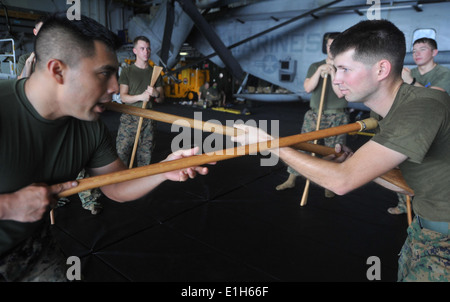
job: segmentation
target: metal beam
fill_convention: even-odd
[[[238,61],[234,58],[230,50],[224,45],[222,41],[210,25],[200,13],[197,8],[192,1],[188,0],[176,0],[180,5],[185,12],[193,20],[195,25],[203,35],[207,39],[211,46],[216,52],[235,78],[241,81],[244,77],[244,72]]]
[[[322,10],[330,6],[342,1],[343,0],[336,0],[306,12],[300,15],[290,19],[284,22],[266,30],[259,33],[250,37],[233,44],[227,47],[229,51],[234,48],[250,41],[268,33],[280,28],[291,23],[301,19],[305,17],[309,16],[314,13]],[[173,71],[169,71],[169,73],[176,73],[184,69],[198,64],[205,60],[218,55],[217,51],[211,54],[204,57],[200,60],[187,65],[177,69]]]

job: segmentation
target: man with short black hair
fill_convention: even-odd
[[[115,51],[119,45],[117,36],[92,19],[82,16],[80,20],[69,21],[65,13],[52,16],[42,26],[35,42],[36,68],[29,78],[0,82],[0,281],[62,281],[66,279],[65,268],[65,258],[49,232],[49,209],[55,206],[57,194],[77,186],[76,176],[84,168],[93,176],[125,170],[128,169],[118,157],[108,130],[98,117],[105,109],[104,104],[111,101],[113,96],[119,89],[117,79],[118,63]],[[120,202],[138,199],[151,191],[165,180],[184,181],[198,174],[207,174],[207,168],[193,167],[187,169],[174,171],[101,187],[102,192],[110,199]],[[170,154],[167,160],[193,155],[196,149]]]

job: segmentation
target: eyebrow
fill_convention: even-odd
[[[107,64],[109,65],[104,65],[98,68],[97,70],[98,72],[102,72],[106,71],[111,72],[113,73],[118,71],[118,66],[112,65]]]

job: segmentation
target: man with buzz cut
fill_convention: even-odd
[[[50,16],[42,26],[35,42],[36,63],[34,72],[27,79],[0,81],[0,281],[66,281],[67,257],[62,252],[50,231],[49,212],[56,204],[58,194],[77,186],[76,177],[83,168],[93,176],[128,170],[118,157],[107,127],[99,118],[105,106],[119,90],[117,79],[118,63],[115,51],[120,45],[116,35],[94,20],[83,16],[78,20],[69,21],[64,13]],[[104,186],[100,188],[109,199],[119,202],[131,201],[142,197],[166,180],[183,181],[208,172],[206,168],[199,167],[184,169]],[[166,160],[177,159],[195,154],[196,149],[173,152]]]
[[[350,27],[335,38],[330,48],[337,71],[333,81],[348,102],[361,102],[383,118],[378,123],[379,131],[353,154],[348,148],[339,145],[336,151],[345,150],[344,155],[331,161],[311,156],[288,147],[271,150],[287,164],[310,180],[340,195],[345,194],[374,180],[378,183],[398,192],[403,192],[400,188],[381,180],[380,176],[395,168],[399,167],[407,184],[414,192],[413,210],[416,215],[407,230],[408,235],[400,253],[398,272],[398,281],[450,281],[450,143],[450,96],[442,91],[417,87],[403,81],[402,72],[406,46],[404,34],[393,24],[386,20],[367,20]],[[237,142],[249,144],[271,139],[270,135],[257,128],[244,125],[235,125],[246,132],[234,138]]]
[[[161,77],[158,77],[155,87],[151,87],[150,83],[153,71],[153,67],[149,65],[149,60],[151,53],[150,40],[144,36],[139,36],[134,39],[133,46],[133,52],[136,56],[136,60],[134,64],[126,67],[122,70],[119,79],[121,101],[125,104],[142,108],[144,102],[148,102],[146,109],[152,108],[153,102],[160,103],[164,101],[164,94]],[[131,156],[136,136],[139,121],[139,117],[123,113],[120,118],[120,122],[116,142],[117,154],[128,167]],[[147,119],[143,119],[140,133],[138,146],[136,152],[136,158],[137,166],[142,166],[150,164],[152,150],[154,146],[154,131],[156,123],[152,120]]]

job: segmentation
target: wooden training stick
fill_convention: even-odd
[[[139,139],[140,135],[140,133],[143,121],[143,117],[140,117],[139,120],[134,144],[129,165],[129,168],[132,168],[133,166],[135,156]],[[150,84],[151,87],[155,87],[154,86],[161,72],[162,68],[163,67],[157,66],[153,66],[153,70],[151,79]],[[144,101],[142,107],[144,109],[146,108],[148,101]]]
[[[196,129],[204,131],[212,132],[224,135],[231,136],[235,136],[242,133],[242,130],[232,127],[224,126],[209,122],[204,122],[200,120],[197,120],[151,110],[147,109],[143,109],[113,102],[110,102],[105,105],[107,109],[118,112],[130,114],[139,116],[145,118],[178,125],[186,127],[190,127]]]
[[[316,131],[320,129],[320,126],[323,108],[324,100],[326,89],[328,74],[325,73],[324,77],[323,82],[320,101],[319,106],[319,110],[316,125]],[[306,180],[305,186],[300,205],[302,206],[306,205],[307,200],[309,192],[310,181],[311,180],[307,179]],[[317,144],[317,140],[315,140],[313,144]],[[315,156],[314,152],[313,154],[312,152],[312,156]]]
[[[407,215],[408,224],[409,226],[412,222],[412,216],[411,201],[411,197],[408,195],[406,195],[406,199]]]
[[[290,146],[297,150],[301,150],[318,154],[324,156],[332,154],[336,154],[334,155],[339,156],[343,153],[336,153],[334,148],[321,145],[314,144],[308,143],[300,143]],[[396,168],[379,177],[389,182],[406,191],[412,195],[414,195],[414,191],[407,185],[401,173],[400,169]]]
[[[180,169],[184,169],[189,167],[202,165],[246,155],[251,153],[263,151],[279,147],[285,147],[299,143],[356,131],[361,131],[365,129],[374,129],[377,125],[377,120],[370,118],[355,123],[294,135],[260,143],[251,144],[202,154],[180,159],[162,162],[149,165],[87,178],[78,180],[78,186],[62,192],[58,195],[59,198],[68,196],[86,190],[135,179],[143,177]]]

